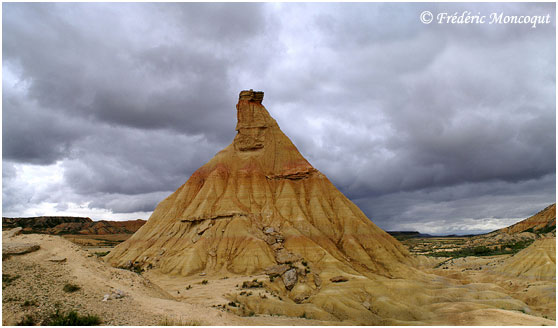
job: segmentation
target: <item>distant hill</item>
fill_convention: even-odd
[[[98,235],[111,234],[133,234],[147,221],[143,220],[117,221],[94,221],[87,217],[53,216],[42,216],[38,217],[12,218],[2,217],[2,230],[11,229],[17,227],[22,227],[24,233],[70,234]]]
[[[523,232],[541,233],[545,233],[555,231],[556,227],[556,204],[552,204],[536,214],[526,219],[519,222],[508,227],[497,230],[491,233],[506,233],[511,235],[516,234]]]
[[[484,246],[490,247],[501,246],[512,249],[520,249],[526,247],[536,239],[545,238],[555,236],[556,230],[556,204],[552,204],[536,214],[510,226],[484,234],[472,237],[472,239],[464,245],[469,247]]]
[[[389,234],[399,240],[411,238],[425,238],[434,237],[428,234],[424,234],[417,231],[385,231]]]

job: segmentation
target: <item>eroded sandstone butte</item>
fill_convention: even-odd
[[[127,266],[133,263],[144,268],[156,268],[165,273],[185,276],[203,272],[228,272],[238,274],[260,273],[267,269],[280,270],[298,262],[311,263],[315,281],[325,280],[342,273],[371,274],[393,277],[403,275],[413,260],[406,249],[395,239],[371,222],[362,211],[339,191],[327,178],[307,161],[284,133],[262,104],[263,92],[241,91],[237,107],[237,134],[232,143],[199,169],[177,190],[157,206],[147,223],[130,238],[115,248],[106,258],[113,266]]]

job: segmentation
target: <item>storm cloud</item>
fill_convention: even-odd
[[[234,139],[236,118],[235,104],[240,90],[252,88],[265,91],[264,104],[304,156],[367,214],[377,225],[388,230],[414,230],[437,233],[467,233],[493,230],[526,217],[555,202],[556,135],[555,92],[555,4],[517,3],[426,4],[342,3],[4,3],[3,8],[3,100],[2,137],[3,216],[67,214],[116,219],[147,218],[157,204],[187,180],[191,174]],[[425,10],[461,14],[550,15],[550,24],[539,24],[536,28],[523,24],[422,24],[418,16]]]

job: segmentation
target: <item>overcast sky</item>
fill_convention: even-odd
[[[239,90],[250,89],[265,91],[264,105],[309,162],[325,174],[379,226],[387,230],[416,230],[427,233],[473,233],[493,230],[526,218],[556,201],[555,4],[513,3],[482,4],[366,3],[351,4],[235,3],[119,3],[3,3],[2,122],[2,216],[77,215],[100,219],[147,219],[158,202],[182,185],[193,172],[233,140]],[[435,14],[469,11],[478,15],[550,15],[550,24],[478,24],[474,25],[422,24],[418,16],[426,9]]]

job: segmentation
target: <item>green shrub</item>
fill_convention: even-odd
[[[138,266],[134,266],[132,269],[132,271],[138,274],[139,275],[141,275],[145,270],[142,268]]]
[[[492,252],[492,250],[487,247],[483,246],[476,246],[478,247],[474,247],[472,251],[475,257],[476,256],[483,256],[490,255]]]
[[[98,316],[94,315],[89,315],[83,316],[79,315],[76,311],[71,311],[66,314],[60,314],[58,309],[55,314],[51,315],[48,321],[48,325],[53,326],[85,326],[100,325],[101,321]]]
[[[32,300],[31,301],[27,300],[21,305],[25,307],[30,306],[35,306],[37,305],[36,301]]]
[[[35,319],[30,315],[26,315],[21,321],[17,323],[17,326],[31,326],[35,325]]]
[[[111,251],[108,251],[104,252],[95,252],[94,254],[98,257],[103,257],[109,254],[110,252]]]
[[[547,225],[547,226],[535,231],[538,234],[542,234],[550,232],[555,230],[556,228],[556,226],[554,225],[549,225],[551,224]]]
[[[10,285],[11,283],[12,282],[21,277],[19,276],[21,275],[17,275],[13,276],[9,274],[2,274],[2,282],[5,283],[7,284],[5,285]]]
[[[253,279],[252,281],[244,281],[242,285],[242,288],[259,288],[263,287],[263,282],[258,281],[257,279]]]
[[[81,289],[82,288],[76,285],[67,283],[63,288],[64,291],[69,293],[77,291]]]

